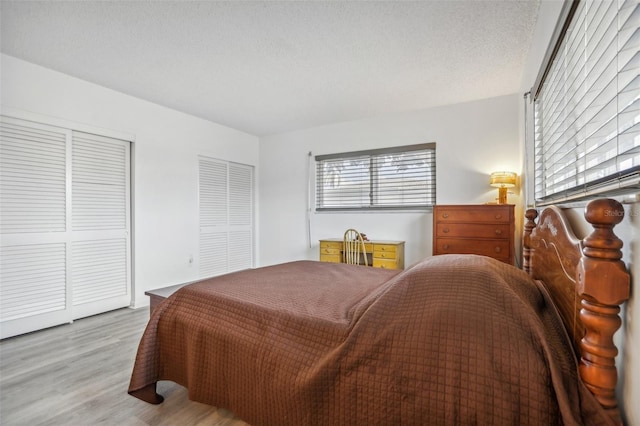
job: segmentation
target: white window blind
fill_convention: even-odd
[[[204,157],[199,157],[199,204],[200,226],[199,270],[201,277],[208,277],[253,267],[253,254],[254,250],[253,233],[253,167]]]
[[[339,210],[371,210],[428,208],[435,204],[436,190],[436,168],[435,143],[372,150],[316,156],[316,211]]]
[[[640,8],[637,1],[581,1],[572,3],[565,25],[566,30],[560,38],[539,86],[534,90],[535,130],[535,196],[537,202],[542,203],[576,199],[604,193],[612,194],[640,187],[640,39]]]

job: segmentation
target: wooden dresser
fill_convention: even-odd
[[[510,264],[514,264],[514,244],[515,228],[514,205],[438,205],[433,208],[433,255],[457,253],[486,255]]]
[[[365,241],[365,249],[368,259],[368,264],[374,267],[389,269],[404,269],[404,241]],[[320,261],[326,262],[341,263],[342,259],[343,239],[332,238],[320,240]]]

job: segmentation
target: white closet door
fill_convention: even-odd
[[[130,269],[130,142],[73,131],[72,184],[72,273],[73,315],[75,319],[130,305]]]
[[[7,117],[0,117],[0,339],[64,323],[79,318],[130,305],[131,272],[130,251],[130,142],[92,135]]]
[[[228,272],[228,239],[227,231],[228,213],[227,190],[228,186],[227,163],[210,159],[199,158],[199,216],[200,234],[199,267],[200,277],[208,277],[222,274]]]
[[[251,268],[253,263],[253,167],[234,163],[229,163],[229,271],[236,271]]]
[[[7,337],[72,321],[70,290],[67,285],[69,270],[70,247],[68,243],[67,226],[70,216],[70,200],[68,193],[70,178],[67,165],[70,157],[71,134],[68,130],[0,116],[0,338]]]
[[[200,278],[209,277],[252,267],[254,247],[253,240],[253,167],[229,162],[200,157],[199,162],[199,198],[200,232],[199,268]]]

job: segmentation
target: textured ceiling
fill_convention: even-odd
[[[333,2],[171,1],[0,1],[2,52],[85,80],[259,136],[344,121],[516,93],[519,88],[538,12],[539,0],[515,1],[381,1]]]

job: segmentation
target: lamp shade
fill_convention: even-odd
[[[490,185],[494,187],[498,187],[511,188],[516,186],[517,174],[513,172],[499,171],[491,173],[490,178]]]

